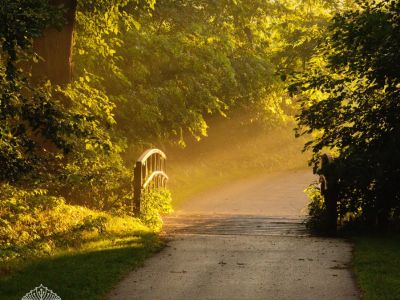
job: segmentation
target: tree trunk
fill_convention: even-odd
[[[58,30],[54,28],[49,28],[45,30],[43,36],[35,40],[33,46],[34,50],[43,60],[33,65],[32,70],[33,81],[36,83],[48,79],[54,84],[62,85],[71,81],[72,73],[71,61],[72,57],[73,31],[74,26],[77,0],[50,0],[49,3],[56,6],[63,5],[67,10],[65,15],[66,23],[62,30]]]

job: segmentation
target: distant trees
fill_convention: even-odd
[[[98,81],[95,85],[105,93],[116,106],[117,132],[134,145],[147,145],[166,141],[184,143],[183,136],[188,132],[197,139],[207,134],[207,118],[212,114],[229,115],[233,110],[251,111],[254,119],[263,119],[270,123],[280,120],[291,107],[290,100],[285,93],[279,75],[288,74],[299,68],[308,60],[332,10],[336,10],[335,1],[322,0],[246,1],[223,0],[219,1],[191,0],[167,1],[157,1],[153,9],[149,11],[139,5],[122,3],[105,6],[105,10],[89,9],[89,4],[79,4],[77,19],[77,45],[74,58],[77,74],[91,73]]]
[[[291,90],[296,96],[301,106],[301,110],[297,117],[298,124],[297,135],[312,134],[312,138],[306,147],[314,152],[312,163],[317,166],[320,155],[328,150],[336,155],[335,171],[338,177],[338,185],[340,196],[339,210],[342,218],[355,218],[370,225],[377,225],[385,227],[390,220],[400,220],[400,190],[398,186],[400,178],[400,57],[398,50],[400,46],[400,0],[388,1],[358,1],[357,8],[338,14],[333,18],[326,40],[319,49],[318,55],[314,56],[308,69],[291,84]]]

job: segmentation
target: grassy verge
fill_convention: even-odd
[[[363,295],[363,299],[371,300],[380,299],[378,300],[389,299],[400,299],[400,234],[393,235],[375,236],[363,236],[354,238],[355,245],[354,262],[354,267],[358,283],[361,289]]]
[[[259,126],[244,126],[236,120],[224,120],[210,126],[209,136],[200,142],[189,143],[185,149],[168,149],[168,173],[170,177],[169,186],[173,194],[174,206],[194,195],[237,179],[253,177],[261,174],[306,168],[309,156],[301,151],[304,144],[304,139],[295,139],[293,131],[293,123],[273,129],[265,129]]]
[[[29,257],[24,256],[14,260],[3,262],[0,266],[1,273],[0,280],[0,299],[20,299],[32,289],[42,284],[55,292],[63,299],[100,299],[125,275],[130,271],[141,264],[148,256],[162,248],[162,244],[156,235],[137,220],[131,217],[119,217],[107,215],[107,221],[104,228],[100,231],[96,230],[87,230],[79,238],[79,244],[75,245],[69,241],[68,247],[58,248],[47,256]]]

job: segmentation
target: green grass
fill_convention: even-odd
[[[128,272],[141,265],[145,259],[155,252],[160,250],[163,245],[158,236],[137,220],[131,217],[120,217],[108,215],[108,220],[104,232],[92,231],[85,232],[81,237],[79,244],[62,249],[57,248],[47,256],[30,257],[24,256],[17,259],[0,264],[0,299],[20,299],[32,289],[42,284],[57,293],[63,300],[68,299],[102,299]]]
[[[355,247],[354,258],[354,267],[357,280],[362,292],[363,298],[369,300],[400,299],[400,234],[393,234],[381,236],[363,236],[354,238]]]

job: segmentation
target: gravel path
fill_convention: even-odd
[[[170,240],[166,249],[146,261],[145,266],[129,274],[109,295],[106,299],[299,299],[360,299],[350,268],[352,247],[346,240],[310,237],[302,224],[304,217],[307,200],[302,191],[315,178],[307,171],[294,171],[285,173],[264,176],[251,180],[242,180],[198,196],[178,208],[176,214],[167,219],[165,228]]]

